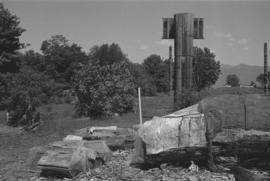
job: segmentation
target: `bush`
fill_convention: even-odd
[[[78,99],[76,106],[76,111],[78,115],[83,116],[95,117],[104,115],[109,116],[115,113],[123,113],[128,111],[132,109],[133,105],[133,98],[135,90],[133,79],[130,73],[126,62],[118,62],[111,64],[105,65],[101,65],[96,62],[92,62],[82,68],[76,75],[74,79],[74,90],[76,95]]]
[[[141,92],[142,96],[156,96],[157,94],[157,89],[154,80],[151,76],[149,76],[145,69],[143,65],[141,64],[136,63],[128,62],[129,70],[132,75],[134,79],[135,86],[141,88]]]
[[[143,79],[142,82],[142,87],[141,85],[142,91],[142,96],[156,96],[157,94],[157,89],[153,82],[152,82],[150,78],[148,79]]]
[[[8,91],[8,84],[9,80],[8,79],[12,77],[8,76],[4,75],[6,74],[1,74],[0,72],[0,110],[1,110],[5,109],[8,102],[8,97],[9,99],[10,93]]]
[[[10,113],[10,122],[7,124],[14,126],[20,125],[27,124],[27,122],[21,122],[22,117],[30,106],[34,111],[36,107],[47,102],[52,94],[53,95],[54,91],[53,87],[55,85],[53,81],[49,80],[47,76],[28,67],[22,67],[19,73],[15,73],[13,74],[9,73],[5,74],[1,74],[0,78],[1,86],[0,92],[1,96],[0,102],[1,108],[6,108]],[[5,90],[5,92],[2,91]]]
[[[202,99],[199,92],[193,91],[191,90],[187,91],[188,90],[184,91],[181,97],[181,99],[180,104],[179,104],[175,106],[175,110],[179,110],[193,105],[196,104]]]
[[[193,84],[194,88],[198,91],[200,91],[206,88],[208,88],[215,84],[218,79],[220,74],[221,74],[220,66],[220,62],[215,60],[215,55],[210,49],[206,47],[202,49],[197,47],[195,47],[194,51],[195,53],[193,61]]]
[[[226,84],[231,86],[234,87],[239,87],[240,86],[239,81],[240,81],[238,76],[234,74],[229,74],[226,78]]]
[[[169,92],[169,64],[162,60],[162,58],[158,55],[153,54],[149,56],[143,61],[142,65],[148,75],[150,79],[149,80],[154,83],[153,84],[158,92],[162,92],[167,93]]]

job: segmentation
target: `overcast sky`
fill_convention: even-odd
[[[23,42],[32,44],[26,49],[32,49],[39,51],[42,41],[48,39],[53,35],[62,34],[72,43],[76,43],[82,47],[87,53],[92,46],[115,42],[119,44],[122,49],[131,61],[136,62],[142,62],[142,60],[151,54],[158,54],[165,58],[168,56],[168,48],[169,44],[174,44],[172,40],[162,40],[162,17],[172,17],[176,13],[189,12],[193,13],[197,17],[204,18],[205,30],[205,39],[201,40],[194,40],[194,45],[202,47],[206,46],[216,53],[217,58],[223,64],[236,65],[242,63],[253,65],[263,65],[263,43],[270,40],[270,1],[225,1],[168,1],[145,1],[141,0],[115,1],[105,1],[101,0],[97,1],[83,0],[3,0],[4,6],[19,17],[21,22],[20,26],[26,29],[21,38]]]

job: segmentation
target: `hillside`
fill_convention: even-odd
[[[252,81],[256,81],[256,77],[261,73],[263,73],[263,66],[256,66],[244,64],[240,64],[235,66],[227,65],[223,65],[225,64],[221,65],[221,74],[219,79],[215,85],[214,87],[222,87],[225,83],[225,82],[227,75],[231,74],[235,74],[239,77],[241,85],[242,84],[248,84]],[[270,70],[269,67],[268,70]]]

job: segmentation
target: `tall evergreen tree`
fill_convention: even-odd
[[[10,72],[14,72],[18,71],[18,60],[14,55],[16,51],[24,47],[26,45],[22,43],[21,43],[19,39],[19,38],[25,30],[25,29],[19,27],[20,22],[18,17],[10,12],[9,10],[4,7],[3,3],[0,3],[0,55],[0,72],[3,73]]]

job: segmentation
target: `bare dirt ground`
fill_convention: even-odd
[[[38,170],[35,165],[31,165],[29,151],[32,147],[39,148],[53,141],[62,140],[62,138],[76,129],[77,129],[89,126],[108,126],[115,125],[119,127],[130,127],[135,124],[139,123],[138,111],[128,113],[117,117],[109,118],[102,118],[94,120],[87,118],[74,118],[74,111],[71,105],[64,104],[56,105],[55,104],[42,106],[40,109],[43,115],[43,122],[40,128],[35,133],[26,133],[19,129],[5,126],[5,112],[0,112],[0,180],[28,180],[38,174]],[[168,97],[167,95],[161,95],[157,97],[144,97],[142,100],[143,117],[144,121],[152,118],[150,117],[164,115],[172,111],[172,97]]]

